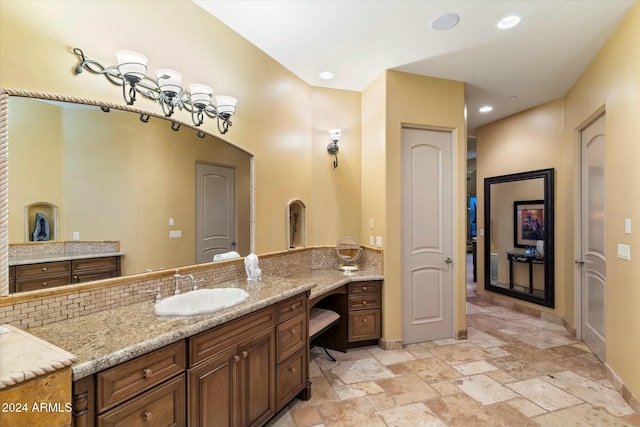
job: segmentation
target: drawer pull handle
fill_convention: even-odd
[[[365,301],[364,299],[362,302],[362,305],[366,305],[367,303],[366,299]]]
[[[290,367],[289,369],[291,373],[295,374],[296,372],[296,368],[294,367]]]
[[[145,378],[149,378],[153,375],[153,371],[149,368],[145,368],[143,371],[143,377]]]
[[[245,358],[248,356],[248,352],[245,350],[244,349],[241,353],[242,357]]]
[[[366,286],[363,286],[362,289],[363,292],[366,292],[367,288]]]
[[[296,309],[296,305],[294,304],[293,303],[290,307],[290,311],[294,311]]]
[[[295,328],[291,328],[291,334],[294,335],[296,334],[296,330]]]
[[[42,270],[43,271],[47,271],[47,267],[43,267]]]
[[[150,421],[153,417],[153,416],[152,412],[148,411],[145,411],[143,415],[143,419],[146,421]]]
[[[234,361],[237,362],[240,360],[240,356],[236,355],[234,355],[233,358]]]
[[[363,318],[363,323],[367,323],[367,319],[365,318]]]
[[[47,282],[43,282],[42,285],[44,287],[46,287],[48,283]]]

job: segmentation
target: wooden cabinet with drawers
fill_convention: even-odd
[[[13,284],[10,291],[21,292],[45,289],[76,283],[110,278],[120,276],[120,256],[107,256],[109,257],[86,258],[63,261],[48,262],[29,264],[23,264],[10,267],[10,273],[14,271],[15,279],[9,281]]]
[[[310,396],[310,384],[308,376],[308,293],[303,293],[157,350],[77,381],[73,385],[73,401],[74,425],[78,427],[103,426],[231,426],[262,426],[297,395],[308,400]]]
[[[21,292],[44,289],[66,285],[71,283],[71,263],[68,261],[61,261],[57,262],[52,262],[35,264],[21,265],[16,266],[16,292]]]
[[[349,343],[358,343],[358,345],[365,341],[372,341],[374,345],[381,336],[381,281],[367,281],[365,282],[353,282],[348,284],[348,339]]]

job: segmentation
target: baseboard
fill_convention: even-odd
[[[402,350],[403,348],[403,344],[402,339],[388,340],[381,338],[379,341],[379,346],[384,350]]]
[[[630,406],[632,409],[638,413],[640,413],[640,398],[634,395],[624,383],[618,375],[605,363],[604,364],[608,379],[614,387],[614,388]]]

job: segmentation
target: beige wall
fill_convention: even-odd
[[[563,216],[567,201],[572,198],[572,194],[564,183],[572,178],[572,172],[563,164],[564,152],[568,149],[562,144],[563,128],[563,100],[556,100],[502,120],[497,121],[477,129],[477,164],[478,230],[485,228],[484,207],[484,179],[489,177],[550,168],[555,168],[555,250],[556,254],[555,273],[555,310],[492,293],[493,297],[516,301],[520,304],[551,312],[562,318],[566,315],[565,281],[558,279],[565,275],[566,265],[558,260],[559,254],[564,254],[573,247],[573,241],[568,240],[563,231],[572,227],[573,222]],[[479,231],[478,236],[477,267],[478,292],[484,292],[485,263],[484,244],[486,236],[481,236]]]
[[[361,171],[361,115],[360,110],[361,94],[357,92],[312,87],[312,140],[311,155],[312,161],[311,180],[312,198],[309,204],[309,223],[308,230],[310,241],[326,244],[335,244],[340,237],[347,235],[355,237],[364,244],[369,242],[360,240],[361,185],[360,181]],[[327,146],[330,142],[328,130],[339,127],[343,132],[338,146],[338,168],[333,168],[334,156],[327,152]]]
[[[375,131],[384,131],[384,180],[377,190],[380,194],[384,187],[384,195],[375,196],[362,212],[365,225],[361,226],[364,233],[369,224],[368,218],[382,215],[383,229],[376,228],[375,234],[382,236],[385,253],[384,262],[385,284],[383,291],[383,299],[385,314],[383,321],[383,335],[386,340],[402,339],[401,320],[402,305],[401,292],[402,280],[401,265],[401,131],[404,124],[448,129],[452,130],[455,145],[452,150],[454,179],[452,183],[454,191],[453,212],[459,212],[453,220],[453,255],[455,270],[453,281],[456,285],[453,295],[454,301],[454,337],[460,331],[466,329],[465,304],[465,246],[462,242],[466,240],[466,137],[464,117],[464,83],[392,71],[386,71],[384,81],[378,80],[366,89],[363,98],[363,122],[371,118],[379,119],[383,114],[379,107],[372,105],[380,102],[381,81],[385,86],[385,129],[379,124],[368,130],[362,145],[371,144],[377,154],[381,136]],[[372,184],[367,184],[366,190],[363,182],[363,194],[376,191]],[[365,176],[370,177],[379,171],[367,171]],[[381,221],[376,219],[373,226],[380,227]],[[373,178],[374,182],[379,183],[378,179]],[[378,158],[373,163],[378,164]]]
[[[311,87],[193,3],[186,1],[169,1],[155,2],[123,1],[115,3],[106,1],[79,2],[75,1],[40,2],[36,1],[4,2],[0,3],[0,87],[32,90],[99,100],[122,104],[121,91],[102,77],[85,72],[76,77],[72,71],[79,61],[71,52],[72,47],[82,48],[86,55],[112,65],[115,61],[113,51],[117,49],[137,50],[149,57],[150,75],[158,68],[174,68],[185,73],[184,83],[202,82],[211,85],[216,93],[228,94],[238,98],[238,110],[227,138],[256,155],[256,252],[261,253],[282,250],[286,247],[285,206],[291,198],[311,200],[312,140],[312,125]],[[140,97],[135,107],[154,112],[160,111],[157,104]],[[327,241],[308,240],[308,244],[333,244],[333,236],[326,236]],[[217,135],[213,120],[208,120],[203,127]],[[190,121],[190,115],[179,111],[176,115],[179,120]]]
[[[564,142],[569,148],[564,160],[575,177],[576,169],[578,131],[592,115],[604,106],[606,110],[606,148],[605,159],[606,229],[607,279],[605,317],[607,344],[606,362],[623,380],[636,396],[640,396],[640,273],[640,145],[640,50],[637,43],[640,38],[640,3],[628,13],[621,25],[565,97]],[[569,246],[563,261],[567,266],[566,282],[568,287],[567,299],[573,297],[576,271],[571,265],[575,255]],[[618,243],[631,245],[631,262],[616,258]],[[624,231],[624,218],[632,219],[632,232],[629,236]],[[571,322],[577,321],[578,309],[574,306],[566,319]],[[566,214],[567,218],[574,218],[577,211],[574,204],[569,204]],[[577,184],[574,178],[571,190],[576,191]]]
[[[640,262],[635,255],[640,247],[640,235],[635,224],[640,224],[640,172],[638,165],[640,157],[640,145],[637,141],[640,134],[640,55],[637,42],[640,38],[640,3],[628,13],[619,28],[563,98],[486,126],[478,130],[478,175],[479,183],[484,177],[545,167],[556,167],[556,314],[564,318],[571,326],[580,326],[580,313],[575,284],[579,272],[573,261],[580,255],[577,247],[578,223],[575,219],[578,213],[579,189],[578,171],[579,131],[601,110],[606,110],[606,229],[607,277],[605,316],[607,342],[606,362],[636,396],[640,395],[640,309]],[[616,258],[618,243],[631,245],[632,261],[627,261]],[[482,287],[484,254],[479,250],[479,291]],[[536,147],[535,155],[524,161],[517,161],[529,147]],[[624,218],[632,220],[632,234],[624,234]],[[480,184],[478,190],[481,204],[483,190]],[[481,225],[485,219],[481,216],[479,220]]]

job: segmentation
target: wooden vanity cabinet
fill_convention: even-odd
[[[275,414],[275,336],[276,314],[275,306],[271,306],[202,333],[189,339],[190,359],[188,378],[189,426],[252,426],[262,425]]]
[[[18,265],[10,267],[10,273],[14,272],[15,278],[9,282],[14,284],[10,291],[21,292],[44,289],[78,283],[115,277],[119,277],[121,273],[120,262],[120,256],[109,256],[107,257],[87,258],[70,260]]]
[[[349,346],[352,347],[361,345],[365,342],[371,341],[374,345],[381,336],[381,281],[367,281],[365,282],[353,282],[348,284],[348,336]]]
[[[22,265],[15,266],[16,282],[16,292],[21,292],[44,289],[66,285],[72,282],[70,277],[71,267],[71,263],[68,261],[61,261],[57,262],[52,262]]]
[[[97,280],[101,280],[120,276],[120,256],[110,256],[108,257],[104,257],[80,259],[71,261],[72,283],[80,283]]]
[[[73,401],[74,427],[104,426],[220,426],[239,427],[263,425],[298,394],[307,400],[310,396],[308,373],[308,294],[305,293],[254,312],[183,340],[77,381],[73,385]]]

